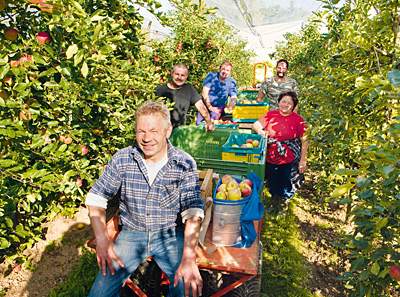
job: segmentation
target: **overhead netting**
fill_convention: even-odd
[[[322,7],[323,3],[316,0],[204,0],[208,6],[213,6],[218,8],[217,15],[226,19],[227,22],[238,29],[241,35],[249,41],[249,46],[256,50],[261,50],[261,52],[269,52],[273,49],[275,41],[282,40],[282,35],[288,32],[294,32],[298,31],[309,17],[313,15],[313,11],[317,11]]]

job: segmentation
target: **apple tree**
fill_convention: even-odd
[[[320,194],[348,205],[349,217],[355,225],[354,233],[344,235],[342,242],[335,244],[346,252],[351,262],[350,270],[345,272],[341,278],[345,281],[350,296],[380,296],[391,294],[390,290],[399,288],[398,283],[392,280],[389,274],[389,268],[400,261],[399,246],[399,222],[400,218],[399,197],[399,149],[397,141],[400,132],[399,117],[399,42],[398,37],[399,27],[398,4],[394,1],[345,1],[344,5],[339,5],[339,1],[324,1],[324,10],[320,11],[299,34],[286,34],[286,40],[278,48],[275,57],[287,57],[292,65],[292,77],[296,79],[301,87],[300,112],[306,119],[309,127],[310,149],[310,163],[317,176],[317,186]]]
[[[51,1],[7,0],[5,8],[0,13],[0,85],[0,184],[2,188],[0,195],[0,248],[3,255],[11,255],[30,246],[41,237],[41,224],[59,214],[72,215],[83,199],[88,188],[93,184],[112,155],[117,149],[130,145],[134,140],[134,112],[139,103],[154,97],[154,72],[148,65],[149,52],[145,47],[145,33],[142,29],[142,18],[134,7],[121,0],[57,0]],[[159,4],[153,1],[142,3],[152,12]]]

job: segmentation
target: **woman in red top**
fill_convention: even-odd
[[[306,159],[308,147],[308,143],[305,136],[306,128],[305,122],[303,118],[293,111],[299,102],[295,92],[284,92],[278,97],[279,110],[273,110],[268,112],[252,125],[252,129],[258,134],[268,137],[268,144],[266,160],[266,177],[268,180],[268,185],[272,198],[273,207],[280,205],[284,201],[291,198],[304,179],[304,172],[306,168]]]

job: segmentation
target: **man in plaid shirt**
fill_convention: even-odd
[[[135,123],[137,144],[120,150],[114,155],[98,180],[88,193],[86,201],[97,244],[96,250],[98,265],[100,270],[89,296],[119,296],[123,284],[143,260],[151,255],[170,280],[169,296],[189,296],[190,290],[194,297],[202,295],[202,280],[197,266],[195,249],[197,245],[201,220],[204,216],[197,167],[193,158],[183,151],[172,146],[168,139],[172,131],[169,109],[165,105],[148,100],[137,109]],[[107,201],[114,197],[121,190],[119,206],[123,227],[114,244],[107,234],[105,210],[107,206]]]

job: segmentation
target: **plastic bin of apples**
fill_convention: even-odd
[[[235,201],[240,200],[247,197],[251,195],[252,191],[252,183],[249,179],[245,179],[241,181],[229,175],[224,175],[221,179],[219,185],[216,190],[215,199]]]

